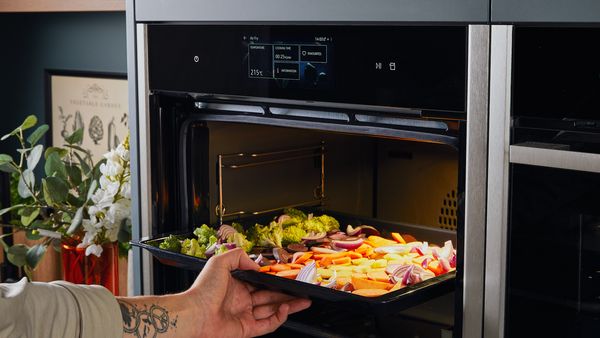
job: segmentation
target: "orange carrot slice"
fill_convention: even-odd
[[[357,289],[352,292],[352,293],[360,296],[369,297],[378,297],[383,295],[389,292],[389,291],[381,289]]]
[[[388,274],[384,271],[370,271],[368,272],[367,273],[367,277],[372,280],[388,283],[389,282],[389,278]]]
[[[301,269],[305,266],[304,265],[295,263],[289,263],[287,264],[290,268],[295,269]]]
[[[286,270],[277,272],[276,275],[280,277],[291,279],[295,279],[299,273],[300,270],[298,269],[294,269],[290,270]]]
[[[259,268],[259,272],[270,272],[271,268],[271,266],[262,266]]]
[[[356,278],[355,276],[352,276],[352,283],[355,289],[380,289],[387,290],[391,288],[393,286],[389,283],[360,278]]]
[[[346,256],[350,258],[351,259],[358,259],[363,257],[363,255],[357,252],[353,251],[348,251],[347,253],[346,251]]]
[[[391,235],[393,239],[399,243],[404,244],[406,244],[406,242],[403,237],[399,233],[393,232],[392,231]]]
[[[291,267],[290,267],[285,264],[275,264],[270,266],[271,268],[270,272],[271,271],[274,272],[278,272],[287,270],[291,270]]]
[[[301,264],[305,262],[310,258],[312,257],[313,253],[311,252],[307,252],[302,255],[295,261],[292,263]]]
[[[351,262],[351,258],[349,257],[341,257],[343,258],[332,259],[332,264],[339,265],[346,264],[350,264]]]

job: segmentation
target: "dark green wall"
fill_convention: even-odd
[[[33,14],[0,14],[0,135],[7,133],[29,114],[36,114],[43,122],[45,115],[44,69],[82,70],[125,73],[127,68],[126,57],[126,45],[125,12],[118,13],[55,13]],[[4,142],[0,142],[0,152],[12,152],[13,146]]]

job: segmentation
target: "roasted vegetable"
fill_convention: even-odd
[[[282,227],[275,222],[271,222],[268,226],[264,226],[259,224],[255,224],[250,233],[250,240],[255,243],[255,245],[267,247],[282,247],[282,238],[283,232]]]
[[[176,236],[172,235],[168,236],[163,242],[159,244],[159,248],[162,249],[174,252],[178,252],[178,254],[181,250],[181,242]]]
[[[301,242],[302,238],[303,237],[307,235],[307,232],[303,229],[296,225],[292,225],[294,226],[290,226],[283,229],[282,238],[282,246],[286,246],[292,243],[297,243]]]
[[[202,225],[202,226],[195,229],[193,233],[198,237],[198,242],[202,244],[206,244],[209,243],[209,240],[211,236],[217,237],[217,231],[214,229],[205,224]]]
[[[201,258],[206,258],[205,253],[206,249],[206,245],[200,245],[196,239],[185,239],[182,244],[181,249],[181,253],[184,254]]]
[[[254,245],[251,241],[247,240],[246,236],[240,232],[236,232],[228,237],[227,240],[228,243],[234,243],[237,247],[242,248],[245,252],[249,253],[252,249]]]

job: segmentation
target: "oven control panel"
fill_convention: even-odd
[[[325,102],[461,112],[465,112],[466,82],[466,26],[436,26],[282,25],[235,25],[153,24],[148,26],[148,65],[151,90],[226,96],[235,96],[317,102]]]

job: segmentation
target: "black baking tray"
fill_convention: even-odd
[[[336,303],[343,307],[347,302],[355,308],[359,306],[375,312],[382,313],[389,311],[400,311],[429,300],[454,291],[456,271],[450,272],[378,297],[370,298],[276,276],[255,271],[236,270],[231,273],[236,278],[262,288],[280,291],[296,296],[323,300]],[[456,234],[450,231],[436,228],[390,222],[345,214],[332,211],[317,211],[316,214],[326,214],[334,217],[339,221],[343,228],[348,224],[355,226],[365,224],[375,226],[385,238],[391,232],[409,233],[421,241],[426,241],[442,246],[446,240],[452,240],[456,245]],[[148,250],[157,260],[166,265],[194,271],[201,271],[208,260],[160,249],[158,245],[169,235],[165,234],[155,238],[131,242],[132,245]],[[265,223],[273,219],[276,214],[259,216],[239,220],[244,224]],[[182,238],[193,237],[193,234],[176,234]]]

